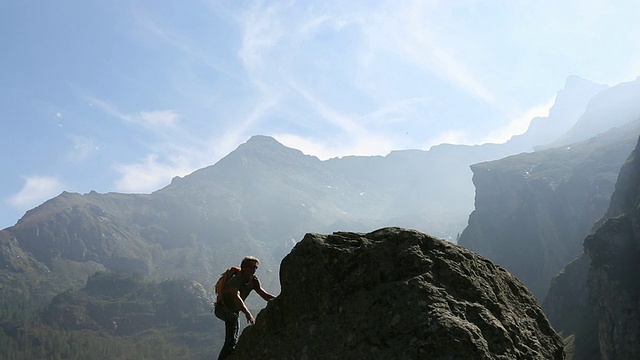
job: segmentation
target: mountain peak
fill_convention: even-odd
[[[281,170],[285,168],[300,169],[310,166],[310,162],[321,162],[317,157],[305,155],[299,150],[287,147],[279,142],[273,137],[262,135],[253,135],[244,143],[240,145],[233,151],[213,165],[197,170],[184,178],[174,178],[171,185],[176,185],[190,183],[194,181],[217,179],[227,178],[231,174],[246,174],[246,170],[255,171],[268,171],[270,169],[277,169]]]
[[[622,83],[612,87],[605,86],[605,89],[594,94],[586,105],[584,112],[570,129],[561,137],[549,146],[556,147],[585,140],[604,132],[614,127],[621,126],[637,119],[640,112],[640,104],[637,100],[640,93],[640,79],[628,82]]]
[[[249,138],[249,140],[244,144],[252,144],[273,145],[277,145],[284,146],[280,143],[274,138],[270,136],[264,135],[254,135]]]
[[[234,151],[220,161],[221,163],[230,161],[235,162],[241,157],[243,163],[250,162],[256,160],[260,162],[273,164],[279,166],[286,164],[290,165],[295,164],[302,165],[310,161],[315,162],[321,162],[316,156],[306,155],[300,150],[288,147],[279,142],[273,137],[262,135],[253,135],[248,141],[242,144]]]
[[[575,75],[571,75],[566,78],[564,90],[578,90],[583,88],[598,87],[603,89],[609,87],[606,85],[602,85],[585,79],[579,76]]]
[[[520,144],[523,148],[538,149],[549,147],[548,143],[553,142],[572,128],[583,114],[590,100],[599,93],[608,89],[608,85],[603,85],[592,82],[575,75],[567,77],[565,84],[564,89],[558,91],[553,105],[549,110],[549,115],[545,117],[537,117],[532,120],[526,133],[514,136],[510,142],[513,144]]]

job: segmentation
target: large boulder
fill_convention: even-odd
[[[552,328],[532,294],[514,277],[505,270],[486,259],[461,247],[416,231],[399,228],[385,228],[368,234],[341,232],[330,235],[307,234],[282,261],[280,273],[281,294],[259,313],[256,324],[243,331],[233,359],[359,359],[369,358],[384,359],[564,359],[563,342]]]

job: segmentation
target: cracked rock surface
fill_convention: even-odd
[[[367,234],[342,232],[329,235],[307,234],[282,261],[280,270],[281,294],[258,315],[256,324],[245,329],[240,337],[234,359],[410,359],[564,359],[562,341],[550,325],[536,300],[522,284],[505,270],[486,259],[461,247],[416,231],[399,228],[385,228]]]

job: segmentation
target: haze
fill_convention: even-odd
[[[525,131],[532,118],[545,115],[570,74],[607,86],[635,79],[640,72],[639,24],[640,3],[632,1],[417,1],[413,2],[375,1],[186,2],[128,1],[107,2],[95,1],[35,2],[9,0],[0,4],[0,36],[3,50],[0,59],[0,105],[4,111],[0,144],[4,171],[0,181],[0,229],[14,224],[26,211],[63,191],[149,193],[167,185],[174,176],[183,176],[220,159],[255,134],[271,135],[281,143],[323,159],[348,155],[384,155],[395,149],[427,149],[439,143],[470,144],[499,143]]]

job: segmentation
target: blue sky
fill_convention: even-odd
[[[323,159],[346,155],[385,155],[395,149],[425,149],[443,142],[466,144],[506,141],[512,134],[523,133],[532,117],[545,115],[568,76],[573,75],[611,86],[640,76],[640,2],[615,0],[461,1],[268,1],[4,0],[0,2],[0,104],[2,111],[0,151],[4,171],[0,181],[0,229],[12,225],[28,210],[63,191],[148,193],[168,185],[170,179],[213,164],[255,134],[271,135],[284,144]]]

